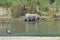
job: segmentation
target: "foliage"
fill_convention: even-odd
[[[44,11],[48,12],[49,8],[56,8],[57,11],[60,7],[60,0],[55,0],[55,2],[51,4],[50,5],[50,0],[0,0],[0,6],[6,7],[11,9],[12,15],[14,17],[19,17],[21,15],[25,15],[26,12],[30,11],[31,12],[38,9],[40,11]],[[29,7],[30,7],[30,8],[29,9]],[[34,10],[33,11],[33,9],[34,9]]]

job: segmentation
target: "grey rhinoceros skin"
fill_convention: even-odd
[[[36,14],[26,14],[25,17],[25,21],[31,22],[29,21],[35,21],[40,20],[40,15]]]

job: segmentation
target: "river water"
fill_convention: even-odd
[[[0,23],[0,35],[5,35],[3,34],[8,35],[15,35],[13,34],[18,35],[29,35],[36,36],[34,35],[40,36],[38,35],[43,36],[47,36],[45,35],[49,36],[53,36],[51,35],[55,36],[59,36],[60,34],[60,21],[46,21],[34,22],[29,22],[19,21],[16,21],[12,22]],[[8,34],[6,31],[8,29],[9,29],[11,33],[12,34]]]

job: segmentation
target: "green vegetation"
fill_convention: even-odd
[[[0,0],[0,6],[8,8],[10,8],[12,13],[12,17],[17,18],[20,16],[22,16],[26,14],[27,12],[34,13],[40,13],[38,14],[43,15],[42,13],[42,12],[46,12],[48,14],[43,14],[47,16],[51,15],[50,16],[56,13],[57,12],[59,12],[60,4],[60,0],[56,0],[52,3],[51,4],[51,0]],[[52,10],[51,11],[51,9],[52,9]]]

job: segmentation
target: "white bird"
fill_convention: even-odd
[[[11,33],[10,29],[7,29],[6,31],[9,35]]]

